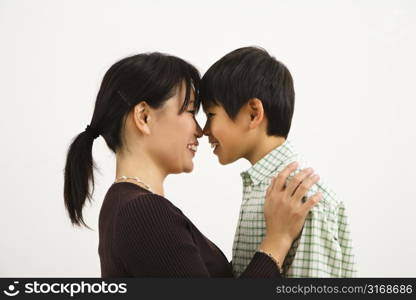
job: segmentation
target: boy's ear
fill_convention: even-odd
[[[264,110],[263,105],[261,100],[257,98],[253,98],[248,101],[248,110],[250,117],[250,121],[249,128],[253,129],[259,126],[262,121],[263,121],[264,117]]]
[[[134,123],[140,132],[145,135],[149,135],[151,131],[150,128],[149,124],[151,120],[150,111],[150,107],[145,101],[141,101],[134,107],[133,112],[133,117]]]

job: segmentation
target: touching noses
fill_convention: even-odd
[[[207,136],[209,136],[210,133],[209,128],[208,122],[207,121],[203,129],[203,134]]]
[[[195,135],[197,138],[201,138],[203,136],[203,132],[198,122],[195,119],[196,129]]]

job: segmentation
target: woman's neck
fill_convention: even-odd
[[[159,195],[164,196],[163,182],[167,175],[163,174],[163,173],[151,159],[145,155],[131,154],[123,152],[125,153],[116,153],[116,179],[118,179],[122,176],[133,177],[137,177],[144,183],[149,186],[152,192]],[[122,181],[130,182],[138,185],[143,187],[145,186],[134,180],[127,179]]]

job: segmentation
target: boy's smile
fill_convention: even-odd
[[[207,120],[203,130],[203,133],[208,136],[209,142],[214,150],[213,153],[218,156],[219,162],[222,164],[229,164],[242,157],[245,149],[247,145],[247,141],[244,141],[245,131],[246,133],[243,117],[239,113],[234,121],[230,119],[222,106],[215,105],[205,109]]]
[[[204,111],[207,117],[207,121],[203,130],[203,134],[208,136],[209,142],[214,149],[213,153],[218,156],[219,162],[224,165],[231,163],[241,158],[249,160],[252,165],[272,150],[284,143],[285,137],[271,136],[267,134],[267,120],[264,116],[262,103],[257,97],[249,100],[247,104],[241,107],[233,121],[229,116],[222,105],[211,105],[208,107],[204,107]]]

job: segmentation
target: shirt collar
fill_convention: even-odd
[[[257,185],[265,179],[275,175],[276,170],[284,163],[288,161],[292,157],[296,156],[294,149],[290,142],[287,139],[283,144],[274,149],[263,157],[250,168],[240,174],[243,179],[243,184],[246,185],[250,184]]]

